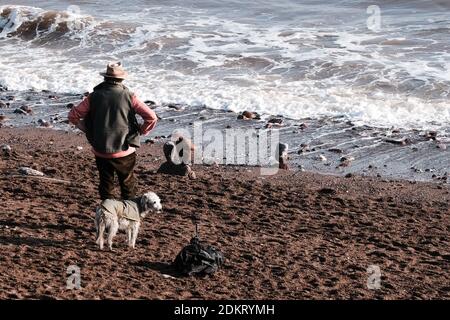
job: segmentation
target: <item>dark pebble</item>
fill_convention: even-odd
[[[322,195],[333,195],[337,193],[337,191],[331,188],[323,188],[319,190],[318,193]]]
[[[177,111],[181,111],[184,110],[184,106],[180,104],[168,104],[167,107],[171,109],[173,109]]]
[[[400,145],[406,145],[411,143],[411,140],[407,138],[405,138],[403,139],[398,140],[394,139],[386,139],[383,141],[390,143]]]
[[[271,118],[273,119],[269,119],[268,122],[268,123],[273,124],[282,125],[283,123],[283,119],[279,118]]]
[[[301,123],[299,126],[300,129],[303,130],[307,128],[309,126],[305,123]]]
[[[19,108],[24,111],[28,114],[32,114],[33,112],[31,107],[26,105],[24,105]]]
[[[47,175],[52,175],[57,173],[57,169],[56,169],[52,167],[48,167],[43,169],[43,173],[45,173]]]
[[[301,153],[309,152],[310,150],[310,148],[308,144],[301,144],[300,147],[299,151],[298,149],[298,154],[303,154]]]
[[[26,115],[27,113],[27,112],[19,108],[16,109],[12,112],[16,114],[21,114]]]
[[[52,125],[49,122],[43,119],[40,119],[37,121],[40,126],[45,127],[49,127]]]
[[[243,111],[242,114],[238,115],[238,119],[248,120],[253,119],[258,120],[260,119],[260,115],[258,113],[249,111]]]
[[[254,259],[253,255],[249,254],[245,254],[241,257],[244,258],[246,260],[250,261],[254,261]]]
[[[343,153],[343,150],[338,148],[330,148],[332,149],[328,149],[328,151],[340,154]]]
[[[427,138],[432,140],[436,140],[438,134],[437,131],[430,131],[426,133],[425,136]]]

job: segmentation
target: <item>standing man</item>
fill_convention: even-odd
[[[136,181],[133,173],[136,160],[136,150],[140,145],[140,135],[146,135],[155,127],[157,120],[155,112],[142,102],[122,84],[127,75],[120,62],[108,64],[106,73],[99,73],[104,77],[104,81],[93,89],[95,90],[77,106],[72,108],[68,116],[69,121],[85,133],[87,138],[93,149],[100,180],[98,190],[102,200],[113,199],[114,183],[114,175],[117,174],[123,200],[133,199],[136,195]],[[140,127],[135,117],[136,113],[144,119],[144,123]]]

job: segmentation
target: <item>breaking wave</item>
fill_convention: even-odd
[[[0,38],[18,37],[25,40],[31,40],[39,38],[56,39],[68,34],[81,31],[93,22],[93,18],[89,16],[83,16],[74,11],[47,11],[39,8],[20,6],[4,6],[0,8]]]
[[[141,8],[136,12],[124,14],[120,12],[104,13],[100,17],[84,6],[82,12],[70,8],[58,11],[24,6],[0,6],[0,83],[14,90],[46,90],[81,93],[91,89],[101,80],[98,74],[110,60],[121,60],[131,75],[128,83],[142,98],[162,102],[173,102],[239,111],[250,109],[267,114],[279,114],[293,118],[332,116],[342,116],[373,125],[397,125],[413,127],[444,126],[450,122],[450,44],[448,38],[448,20],[439,12],[432,22],[429,13],[423,21],[412,22],[409,15],[404,23],[399,15],[385,16],[384,32],[368,32],[365,27],[366,11],[359,8],[360,20],[348,26],[337,18],[348,16],[348,6],[341,11],[334,9],[336,17],[327,21],[331,25],[323,25],[322,20],[328,15],[329,5],[324,5],[324,11],[314,6],[315,16],[305,5],[296,9],[296,14],[305,11],[303,24],[284,23],[293,14],[283,8],[277,21],[271,22],[280,7],[274,6],[274,12],[269,14],[263,9],[258,16],[252,13],[238,19],[235,9],[229,16],[215,9],[175,6],[168,4]],[[227,6],[243,6],[231,1]]]

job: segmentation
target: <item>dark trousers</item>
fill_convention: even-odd
[[[113,194],[114,188],[114,179],[116,173],[117,175],[121,191],[121,196],[123,200],[127,200],[135,198],[136,188],[136,180],[133,173],[136,162],[136,153],[133,153],[125,157],[113,159],[108,159],[96,157],[96,163],[99,174],[100,181],[98,189],[102,200],[115,198]]]

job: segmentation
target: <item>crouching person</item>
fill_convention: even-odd
[[[187,139],[180,137],[175,141],[170,141],[164,144],[163,148],[163,152],[166,158],[166,162],[162,164],[158,170],[158,173],[161,173],[174,175],[187,176],[191,179],[196,179],[196,174],[192,169],[190,165],[193,156],[192,154],[194,151],[194,146],[189,139]]]

